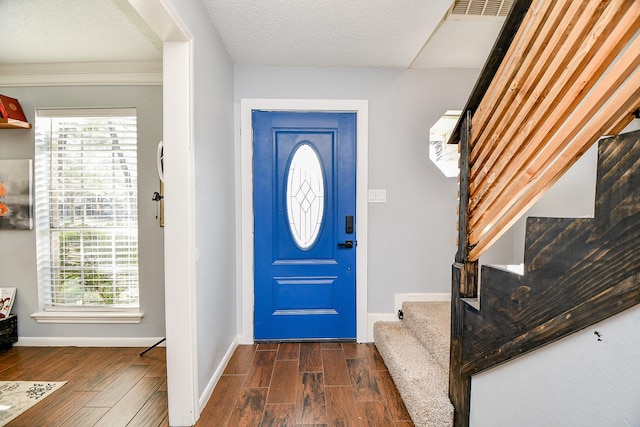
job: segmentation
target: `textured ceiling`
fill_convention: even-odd
[[[145,23],[126,0],[0,0],[0,27],[3,33],[0,45],[0,63],[45,63],[123,61],[159,61],[162,57],[162,43]]]
[[[326,67],[470,67],[482,67],[500,27],[500,22],[456,22],[442,21],[451,5],[451,0],[203,0],[235,63],[274,66]],[[0,27],[4,30],[0,48],[0,64],[19,64],[98,62],[161,62],[163,45],[126,0],[0,0]]]
[[[235,63],[288,66],[385,67],[408,67],[436,28],[451,5],[451,0],[407,0],[387,1],[353,0],[294,1],[288,0],[203,0]]]

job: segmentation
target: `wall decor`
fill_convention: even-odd
[[[33,225],[32,188],[32,159],[16,159],[14,160],[0,160],[0,230],[31,230]]]
[[[9,316],[11,312],[15,298],[16,292],[16,287],[2,287],[0,290],[0,319],[5,318]]]

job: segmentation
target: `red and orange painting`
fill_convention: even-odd
[[[15,160],[0,160],[0,230],[31,230],[33,225],[32,212],[32,159],[17,159]]]

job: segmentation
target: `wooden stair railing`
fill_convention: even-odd
[[[586,327],[640,303],[640,174],[640,136],[636,133],[603,141],[599,149],[596,215],[594,219],[528,219],[525,243],[525,272],[522,276],[483,266],[480,311],[466,299],[478,298],[478,258],[513,224],[603,135],[616,135],[632,120],[640,105],[640,0],[582,0],[570,2],[559,0],[516,0],[500,35],[449,142],[460,145],[460,173],[458,243],[452,277],[452,300],[450,397],[455,408],[455,426],[468,426],[471,376]]]
[[[640,131],[601,140],[599,144],[595,218],[528,218],[526,230],[524,275],[483,265],[480,298],[483,308],[479,311],[456,295],[452,302],[452,338],[457,342],[452,344],[450,380],[450,396],[455,408],[455,426],[468,425],[471,376],[592,325],[640,303]],[[454,289],[458,289],[460,283],[476,281],[478,263],[454,263],[453,274]]]
[[[462,359],[462,373],[471,375],[595,323],[640,303],[640,131],[602,140],[599,144],[595,218],[528,218],[526,230],[524,274],[520,275],[499,269],[483,266],[481,291],[482,311],[477,311],[467,304],[463,334]]]

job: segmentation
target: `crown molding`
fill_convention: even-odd
[[[76,86],[89,85],[162,85],[162,61],[152,62],[94,62],[60,63],[0,64],[0,86],[63,86],[72,85]]]

